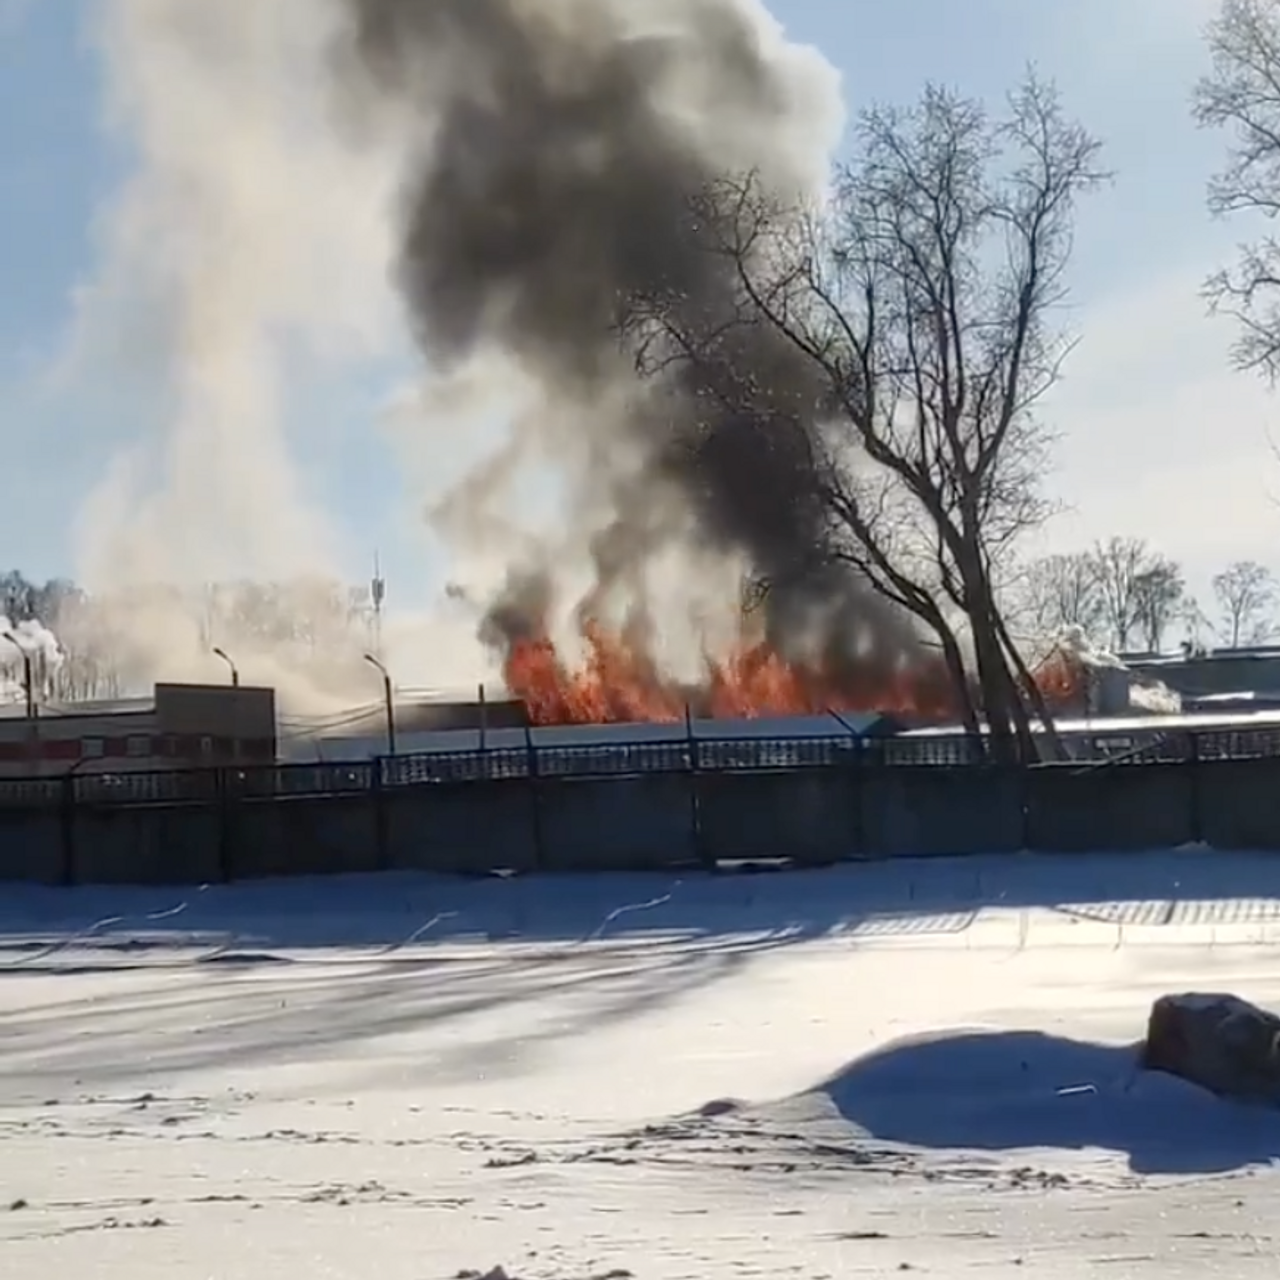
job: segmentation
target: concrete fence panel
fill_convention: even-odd
[[[658,870],[689,863],[697,858],[691,778],[688,774],[656,773],[645,775],[546,780],[538,784],[537,800],[544,869],[558,871],[633,871]]]
[[[867,772],[863,778],[862,805],[865,855],[869,857],[936,856],[1018,851],[1024,844],[1023,786],[1018,770],[972,767],[906,766]]]
[[[1077,765],[1046,765],[1029,770],[1027,776],[1028,844],[1033,850],[1049,852],[1085,852],[1093,850],[1138,850],[1176,847],[1198,838],[1195,787],[1191,765],[1172,763],[1081,767]]]
[[[60,884],[64,874],[64,852],[66,847],[63,816],[59,810],[18,808],[7,812],[0,812],[0,881]]]
[[[389,789],[383,793],[387,847],[387,865],[395,869],[427,871],[450,874],[478,874],[494,870],[528,871],[539,867],[541,840],[533,787],[524,779],[502,780],[483,783],[444,783]]]
[[[218,813],[212,806],[193,804],[158,804],[126,807],[95,806],[78,808],[73,829],[75,881],[84,884],[182,885],[217,882],[221,877],[221,828]]]
[[[1159,764],[1047,765],[1025,770],[975,767],[915,766],[681,773],[436,783],[336,795],[226,796],[217,801],[123,805],[82,803],[73,809],[15,807],[0,811],[0,880],[60,883],[69,864],[74,881],[93,884],[188,884],[231,878],[359,873],[388,868],[470,875],[500,870],[598,871],[655,870],[701,862],[783,858],[814,864],[857,858],[998,853],[1027,848],[1049,853],[1170,848],[1198,839],[1221,848],[1280,848],[1280,758]]]
[[[233,800],[225,807],[226,842],[232,879],[369,873],[380,869],[375,809],[367,794],[342,794],[331,796],[300,796]]]
[[[1215,848],[1236,849],[1280,850],[1280,758],[1226,761],[1208,761],[1195,766],[1194,783],[1199,806],[1200,838]]]
[[[859,850],[858,774],[852,769],[813,769],[788,771],[702,774],[697,777],[699,845],[703,857],[710,861],[783,858],[818,864],[857,857]]]

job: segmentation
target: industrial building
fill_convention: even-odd
[[[331,719],[278,721],[275,690],[234,684],[207,685],[159,683],[151,696],[60,705],[38,704],[30,716],[22,703],[0,704],[0,778],[55,776],[71,771],[90,773],[140,772],[215,766],[251,766],[278,763],[364,760],[391,752],[409,753],[458,745],[466,735],[515,729],[527,723],[524,704],[506,699],[467,701],[446,700],[433,691],[396,690],[390,716],[384,704],[361,707]]]
[[[361,761],[384,755],[510,747],[533,741],[539,746],[603,746],[623,742],[708,738],[902,735],[905,745],[956,734],[956,726],[914,726],[897,718],[855,716],[856,724],[826,716],[670,725],[568,726],[530,731],[524,704],[508,698],[449,699],[433,689],[396,689],[390,705],[372,704],[329,717],[279,720],[273,689],[238,685],[160,683],[149,697],[35,707],[31,716],[21,704],[0,705],[0,778],[51,777],[73,772],[112,774],[225,766]],[[1280,651],[1264,650],[1226,655],[1097,661],[1085,655],[1087,704],[1063,714],[1058,730],[1087,756],[1127,750],[1178,731],[1217,729],[1232,731],[1280,726]],[[1182,707],[1162,705],[1167,696],[1181,693]],[[1160,705],[1145,705],[1158,692]]]
[[[1272,645],[1247,648],[1193,652],[1174,656],[1146,654],[1126,656],[1125,662],[1133,670],[1163,682],[1179,694],[1186,708],[1210,711],[1259,710],[1280,707],[1280,649]]]
[[[70,771],[108,773],[192,768],[204,765],[246,765],[274,763],[277,753],[275,692],[268,687],[157,683],[152,697],[35,708],[38,713],[29,717],[22,705],[0,707],[0,777],[55,776]]]
[[[367,760],[387,754],[406,754],[443,749],[466,750],[503,740],[513,731],[523,731],[528,724],[527,709],[521,700],[483,697],[467,700],[451,699],[432,689],[399,689],[394,692],[394,705],[362,707],[328,720],[288,721],[280,734],[278,748],[280,760],[290,763],[307,763]]]

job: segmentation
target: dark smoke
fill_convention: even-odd
[[[550,399],[582,407],[634,380],[636,354],[620,336],[639,301],[661,299],[686,330],[709,332],[734,314],[738,293],[730,262],[714,252],[704,196],[717,179],[751,168],[766,188],[790,199],[808,178],[794,156],[804,125],[795,63],[782,63],[743,0],[688,0],[669,11],[653,0],[649,19],[668,14],[667,30],[641,28],[647,5],[594,0],[347,0],[355,17],[351,63],[378,96],[417,109],[431,130],[406,193],[400,278],[422,349],[437,370],[480,352],[499,349],[531,374]],[[613,522],[590,540],[600,597],[633,580],[643,565],[671,536],[742,554],[769,589],[763,604],[766,634],[783,652],[812,651],[883,660],[900,659],[911,632],[857,576],[829,565],[826,511],[814,496],[814,461],[824,403],[811,368],[769,330],[747,324],[719,340],[708,362],[671,364],[640,395],[608,397],[582,440],[548,427],[552,449],[578,465],[588,458],[589,496],[610,498]],[[489,611],[484,635],[514,640],[537,625],[549,602],[548,565],[530,586],[518,578]],[[674,493],[689,530],[659,519]],[[641,632],[655,620],[632,617]]]

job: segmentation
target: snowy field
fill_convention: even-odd
[[[673,880],[619,877],[471,882],[408,878],[213,887],[195,892],[5,889],[0,901],[0,1254],[5,1280],[74,1276],[103,1280],[430,1280],[502,1268],[523,1279],[891,1276],[1275,1276],[1280,1116],[1220,1103],[1170,1079],[1136,1074],[1127,1044],[1141,1034],[1151,999],[1167,991],[1224,989],[1280,1006],[1280,859],[1184,852],[1140,857],[1015,858],[862,866],[833,871]]]

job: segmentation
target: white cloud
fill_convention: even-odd
[[[1067,376],[1045,408],[1062,435],[1058,451],[1060,469],[1051,482],[1053,490],[1075,508],[1051,526],[1046,537],[1056,546],[1073,545],[1114,534],[1146,537],[1201,578],[1232,558],[1251,557],[1277,564],[1280,535],[1280,466],[1271,443],[1280,437],[1280,402],[1258,377],[1233,371],[1228,357],[1233,331],[1229,319],[1208,316],[1198,289],[1213,263],[1189,263],[1138,289],[1085,308],[1076,326],[1083,338],[1067,369]]]

